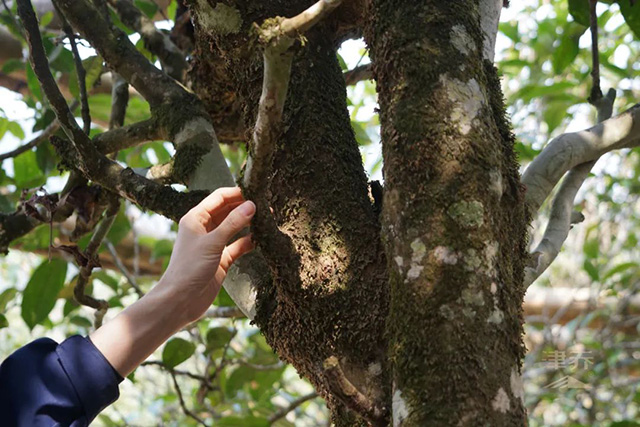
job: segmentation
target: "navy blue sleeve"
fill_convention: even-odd
[[[3,425],[20,427],[25,426],[86,426],[106,407],[119,398],[118,385],[123,379],[90,340],[81,336],[72,336],[59,345],[54,341],[47,338],[38,339],[14,352],[0,366],[0,415]]]

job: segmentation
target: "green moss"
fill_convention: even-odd
[[[213,9],[206,0],[198,0],[197,3],[196,13],[198,17],[200,26],[208,31],[218,35],[224,35],[235,34],[239,32],[242,26],[243,20],[239,10],[222,2],[218,1],[216,5]]]
[[[476,228],[482,226],[484,223],[484,207],[482,203],[476,200],[468,201],[464,201],[457,202],[450,206],[447,212],[462,228]]]

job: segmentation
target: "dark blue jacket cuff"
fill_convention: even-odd
[[[105,408],[119,398],[118,385],[123,379],[108,362],[104,356],[93,344],[89,339],[81,336],[73,336],[66,340],[55,349],[63,368],[74,388],[82,404],[86,418],[90,422]]]

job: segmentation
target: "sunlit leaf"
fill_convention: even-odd
[[[173,368],[187,360],[194,353],[196,348],[194,344],[181,338],[174,338],[169,340],[165,346],[162,353],[162,360],[165,365],[170,368]]]

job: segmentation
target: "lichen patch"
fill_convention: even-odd
[[[453,104],[450,116],[451,121],[458,124],[460,131],[463,135],[467,135],[472,128],[473,122],[478,115],[481,109],[487,103],[485,97],[477,80],[473,78],[466,82],[460,80],[455,78],[451,79],[444,75],[440,75],[440,81],[449,99]]]
[[[498,391],[492,402],[492,407],[495,411],[503,413],[503,414],[509,411],[510,407],[510,402],[509,398],[507,394],[501,386]]]
[[[409,413],[408,408],[406,402],[402,396],[402,393],[400,389],[396,389],[393,395],[392,402],[392,410],[393,426],[397,427],[401,426],[404,420],[408,417]]]
[[[451,205],[447,211],[448,215],[460,226],[467,229],[481,227],[484,223],[484,207],[482,203],[476,200],[466,201],[468,200],[462,200]]]
[[[234,34],[239,32],[242,24],[242,17],[239,11],[233,7],[219,1],[213,9],[206,0],[197,0],[197,6],[196,11],[201,27],[210,32],[221,35]]]
[[[450,248],[443,246],[438,246],[433,250],[433,254],[436,260],[440,263],[449,265],[453,265],[457,264],[458,260],[458,254]]]
[[[470,53],[470,48],[474,43],[473,39],[470,36],[463,25],[454,25],[451,30],[450,37],[452,43],[455,48],[461,52],[465,56]]]

